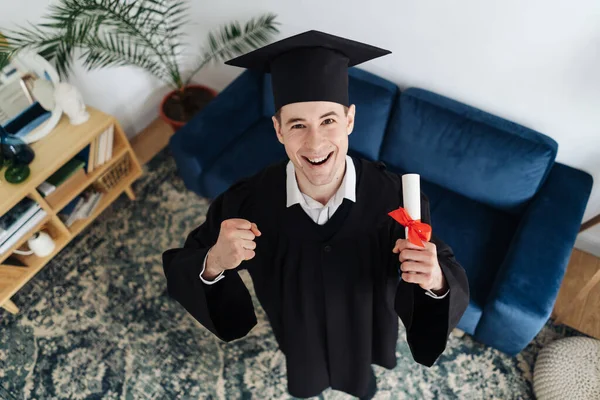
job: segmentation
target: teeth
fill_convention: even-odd
[[[325,156],[320,158],[316,158],[314,159],[308,158],[309,161],[313,163],[317,163],[325,160],[326,158],[327,160],[328,155]]]

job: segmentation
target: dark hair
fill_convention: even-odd
[[[274,115],[279,125],[281,125],[281,108],[279,108]],[[348,114],[349,107],[345,106],[343,106],[343,107],[345,115],[346,117]]]

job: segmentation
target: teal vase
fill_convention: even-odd
[[[30,170],[28,166],[33,160],[35,158],[35,154],[32,148],[26,143],[19,138],[12,135],[8,134],[4,128],[0,126],[0,160],[2,160],[2,164],[7,165],[8,167],[5,173],[6,180],[11,183],[20,183],[27,179],[30,174]]]

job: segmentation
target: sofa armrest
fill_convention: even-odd
[[[584,172],[556,162],[550,172],[547,180],[528,206],[523,216],[504,261],[501,266],[483,310],[481,319],[475,331],[476,339],[512,355],[517,354],[539,333],[551,314],[580,226],[592,186],[592,177]]]
[[[203,196],[199,183],[201,174],[209,168],[230,143],[243,133],[260,118],[262,110],[262,74],[247,69],[221,92],[185,125],[181,128],[170,138],[169,145],[175,159],[179,173],[182,177],[187,188]]]

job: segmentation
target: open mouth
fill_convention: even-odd
[[[317,166],[325,164],[330,158],[333,153],[334,152],[330,152],[327,156],[318,158],[310,158],[303,156],[303,157],[306,161],[312,165]]]

